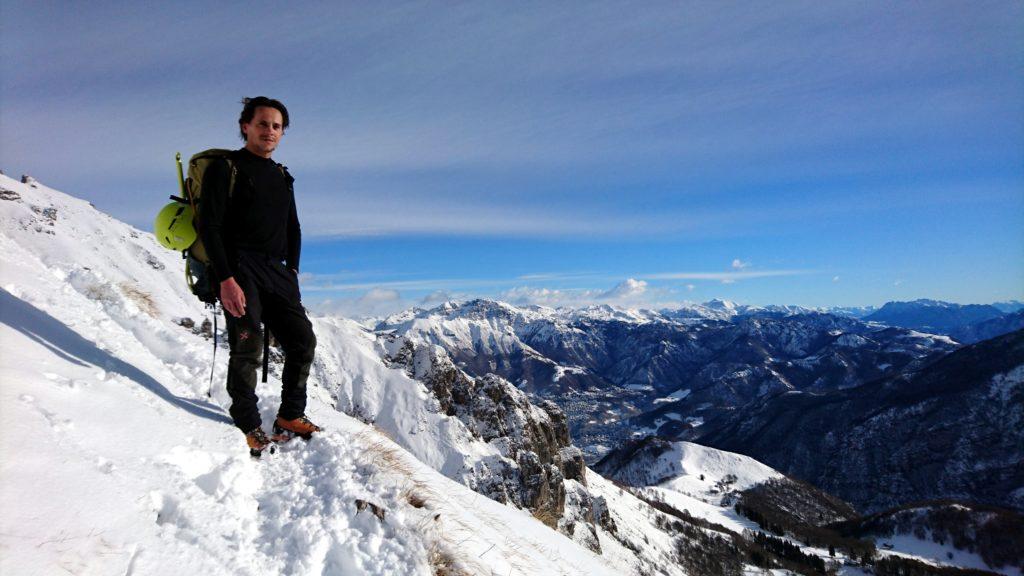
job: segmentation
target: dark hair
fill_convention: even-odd
[[[244,131],[240,128],[242,124],[248,124],[254,118],[257,107],[268,107],[276,109],[281,113],[283,121],[282,123],[285,130],[289,125],[289,116],[287,108],[278,100],[262,96],[252,98],[243,98],[242,102],[244,106],[239,119],[239,127],[241,139],[245,142],[246,138]]]

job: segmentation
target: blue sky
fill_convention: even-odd
[[[968,303],[1024,299],[1024,34],[1024,4],[1017,2],[396,3],[55,3],[10,1],[0,5],[0,164],[7,174],[29,173],[145,230],[175,184],[173,152],[239,146],[236,121],[241,97],[264,94],[287,103],[293,122],[275,156],[294,173],[304,234],[303,297],[313,309],[351,314],[381,313],[449,298],[496,297],[519,303],[663,306],[722,297],[752,304],[865,305],[925,297]]]

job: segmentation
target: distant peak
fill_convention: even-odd
[[[709,301],[704,304],[704,306],[711,308],[725,309],[732,310],[737,308],[737,304],[735,302],[716,298]]]

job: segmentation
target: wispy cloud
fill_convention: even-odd
[[[359,237],[409,234],[532,237],[613,236],[617,235],[662,234],[692,230],[707,224],[697,222],[695,218],[617,214],[606,207],[578,208],[574,210],[560,209],[520,201],[463,201],[452,197],[424,198],[413,195],[393,195],[389,198],[376,195],[347,196],[342,200],[343,210],[336,210],[339,200],[335,195],[300,198],[300,211],[303,216],[303,230],[319,236],[344,237]]]
[[[552,272],[550,273],[543,273],[525,274],[517,276],[515,280],[530,281],[566,280],[592,279],[601,276],[604,274],[593,272]]]
[[[642,275],[643,278],[665,280],[707,280],[725,282],[734,282],[740,280],[774,277],[793,276],[816,273],[811,270],[758,270],[756,271],[718,272],[676,272]]]
[[[391,280],[360,282],[336,282],[324,280],[314,275],[309,282],[302,285],[302,292],[346,292],[383,289],[416,291],[421,290],[437,291],[446,288],[480,289],[512,284],[515,280],[507,279],[443,278],[431,278],[411,280]]]
[[[452,293],[444,290],[435,290],[419,300],[418,304],[422,306],[431,306],[452,300],[454,297]]]
[[[608,274],[555,273],[485,278],[429,278],[394,280],[386,279],[352,282],[348,274],[334,275],[324,275],[304,273],[302,277],[302,292],[352,292],[370,290],[393,290],[430,291],[439,294],[474,291],[478,293],[529,282],[533,284],[548,282],[555,280],[583,280],[585,284],[592,285],[610,277]],[[742,280],[803,275],[817,273],[811,270],[761,270],[755,271],[720,272],[676,272],[645,274],[637,274],[606,290],[579,289],[596,299],[613,299],[637,296],[643,294],[650,288],[649,281],[681,280],[698,280],[731,283]],[[695,286],[691,283],[686,286],[691,292]]]
[[[689,7],[670,2],[649,4],[641,12],[613,3],[543,8],[483,3],[462,4],[443,10],[412,4],[382,8],[359,5],[294,7],[273,30],[262,31],[263,9],[247,13],[199,4],[68,7],[59,11],[25,3],[5,11],[0,147],[10,170],[31,170],[141,223],[159,201],[138,192],[173,187],[172,152],[236,144],[237,99],[259,91],[283,98],[292,108],[294,122],[278,154],[298,174],[305,231],[313,235],[365,236],[408,233],[513,235],[644,234],[741,230],[767,208],[777,216],[830,203],[831,197],[791,203],[768,197],[732,223],[737,197],[712,205],[622,209],[647,186],[636,175],[663,175],[676,195],[705,195],[727,188],[865,174],[907,164],[904,156],[883,153],[866,156],[856,144],[866,139],[934,142],[935,126],[961,127],[971,123],[966,111],[984,119],[1018,111],[1019,75],[948,73],[974,70],[981,62],[995,72],[1018,70],[1016,37],[1004,23],[1019,21],[1023,9],[1014,3],[975,8],[967,31],[957,10],[931,4],[889,7],[805,2],[769,10],[742,6]],[[204,17],[184,28],[161,25],[201,5]],[[256,64],[247,46],[274,45]],[[378,178],[371,186],[351,186],[361,174]],[[193,86],[186,91],[176,79],[187,72]],[[984,30],[985,42],[969,42],[973,30]],[[999,140],[979,138],[979,143],[1003,150]],[[440,183],[426,189],[429,173],[439,174]],[[756,167],[757,183],[738,165]],[[822,155],[821,149],[846,150],[853,153]]]

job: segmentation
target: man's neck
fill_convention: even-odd
[[[264,153],[260,151],[252,149],[248,144],[243,148],[255,156],[266,159],[271,159],[272,152]]]

